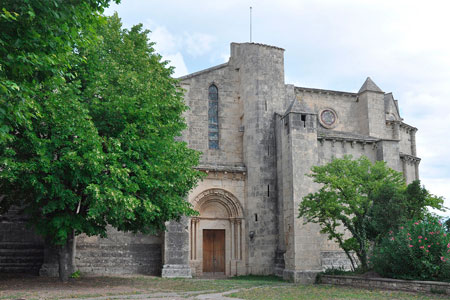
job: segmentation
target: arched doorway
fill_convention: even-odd
[[[201,214],[197,217],[191,218],[190,225],[190,259],[194,275],[205,275],[211,273],[214,275],[218,275],[222,274],[230,276],[242,274],[244,241],[243,234],[244,230],[243,213],[242,207],[238,199],[234,195],[227,191],[222,189],[208,189],[199,194],[192,202],[193,208]]]

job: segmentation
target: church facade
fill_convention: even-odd
[[[355,158],[365,154],[371,161],[384,160],[392,168],[403,173],[408,183],[418,178],[418,167],[420,160],[416,155],[415,134],[417,129],[403,122],[399,112],[398,104],[391,93],[384,93],[369,77],[357,93],[305,88],[286,84],[284,80],[284,50],[273,46],[251,43],[232,43],[229,62],[181,78],[181,85],[185,92],[185,100],[190,109],[186,116],[188,127],[183,137],[190,147],[203,153],[200,169],[209,175],[190,193],[189,200],[201,215],[188,220],[185,245],[189,245],[187,263],[194,275],[212,272],[223,272],[227,275],[260,274],[277,274],[296,281],[310,281],[316,273],[328,267],[347,265],[345,257],[336,245],[321,234],[317,224],[304,225],[302,219],[297,218],[299,204],[304,196],[316,190],[317,186],[307,174],[312,166],[325,164],[335,158],[350,154]]]
[[[284,49],[253,43],[232,43],[229,62],[179,78],[185,93],[185,100],[190,109],[185,116],[188,126],[181,138],[191,147],[203,153],[199,167],[208,176],[190,192],[188,200],[198,212],[198,216],[183,219],[180,223],[170,222],[165,233],[159,236],[130,235],[111,231],[108,239],[82,236],[78,238],[76,261],[81,273],[106,274],[128,273],[161,274],[166,277],[207,276],[211,274],[223,274],[229,276],[252,274],[274,274],[299,282],[312,282],[316,273],[330,267],[349,266],[345,256],[335,243],[327,240],[316,224],[305,224],[297,217],[299,204],[308,193],[316,191],[318,186],[307,176],[312,166],[325,164],[335,158],[350,154],[355,158],[365,154],[371,161],[384,160],[392,168],[403,173],[408,183],[419,178],[418,167],[420,160],[416,155],[415,134],[417,129],[403,122],[399,112],[398,103],[391,93],[384,93],[369,77],[357,93],[299,87],[285,83],[284,70]],[[53,274],[56,270],[55,262],[48,251],[41,255],[44,263],[40,267],[40,274]],[[34,245],[39,244],[39,240],[33,239]]]

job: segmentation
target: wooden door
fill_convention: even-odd
[[[225,230],[215,230],[203,229],[203,272],[221,273],[225,273]]]

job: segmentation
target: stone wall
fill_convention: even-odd
[[[187,105],[190,109],[185,113],[185,116],[188,127],[183,134],[183,140],[187,142],[189,147],[202,152],[201,164],[212,165],[216,164],[229,165],[236,165],[242,164],[243,160],[242,121],[243,114],[242,101],[237,92],[238,78],[237,72],[226,64],[200,72],[201,74],[192,74],[181,78],[182,88],[186,90],[184,99]],[[218,110],[219,118],[218,122],[219,130],[219,149],[209,149],[208,144],[208,89],[211,84],[217,85],[218,91]]]
[[[351,270],[351,263],[344,251],[340,250],[330,251],[322,251],[321,254],[321,262],[322,270],[324,271],[328,269],[338,269]],[[356,255],[353,255],[353,257],[357,262],[357,258]]]
[[[355,159],[356,159],[363,155],[369,158],[373,162],[377,161],[377,156],[376,143],[372,141],[372,142],[359,141],[353,142],[342,140],[335,140],[331,139],[326,139],[320,140],[318,148],[319,158],[319,164],[323,165],[329,162],[334,158],[341,158],[345,155],[351,155]]]
[[[77,237],[76,268],[85,274],[137,274],[160,275],[162,264],[162,236],[125,233],[109,228],[107,238],[101,238],[97,236],[90,237],[83,235]]]
[[[40,268],[43,262],[44,256],[44,247],[42,239],[31,229],[26,226],[27,218],[18,215],[18,209],[11,209],[8,213],[0,216],[0,273],[21,273],[38,274]]]
[[[313,111],[317,113],[326,108],[331,108],[337,113],[338,121],[333,129],[337,131],[360,132],[361,128],[360,123],[364,121],[358,119],[359,115],[358,115],[360,103],[357,100],[357,94],[353,93],[321,90],[296,87],[295,90],[295,94],[297,99],[302,102]]]
[[[412,292],[416,292],[437,293],[450,295],[450,283],[427,281],[414,281],[393,279],[381,278],[365,278],[349,276],[321,275],[320,279],[320,283],[338,285],[372,289],[374,288],[392,290],[398,290]]]

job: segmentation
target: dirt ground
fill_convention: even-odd
[[[303,285],[288,283],[274,276],[246,276],[216,279],[171,279],[149,276],[84,277],[71,280],[67,283],[61,283],[58,279],[25,275],[0,275],[0,300],[73,300],[77,299],[90,300],[154,300],[158,299],[171,300],[237,300],[241,299],[254,300],[297,300],[301,299],[316,300],[326,300],[333,299],[337,300],[362,299],[390,300],[395,299],[400,300],[412,300],[449,299],[448,295],[424,294],[373,289],[373,290],[327,285]]]
[[[0,275],[0,299],[24,299],[28,300],[41,299],[49,300],[60,299],[85,299],[102,297],[98,300],[107,299],[184,299],[193,297],[198,298],[197,295],[204,294],[221,293],[227,291],[236,291],[243,288],[249,288],[258,286],[286,284],[276,279],[268,278],[243,280],[223,279],[212,280],[202,279],[165,279],[153,276],[136,276],[92,277],[83,277],[75,279],[71,279],[68,283],[62,283],[56,278],[50,278],[18,274],[16,275]]]

